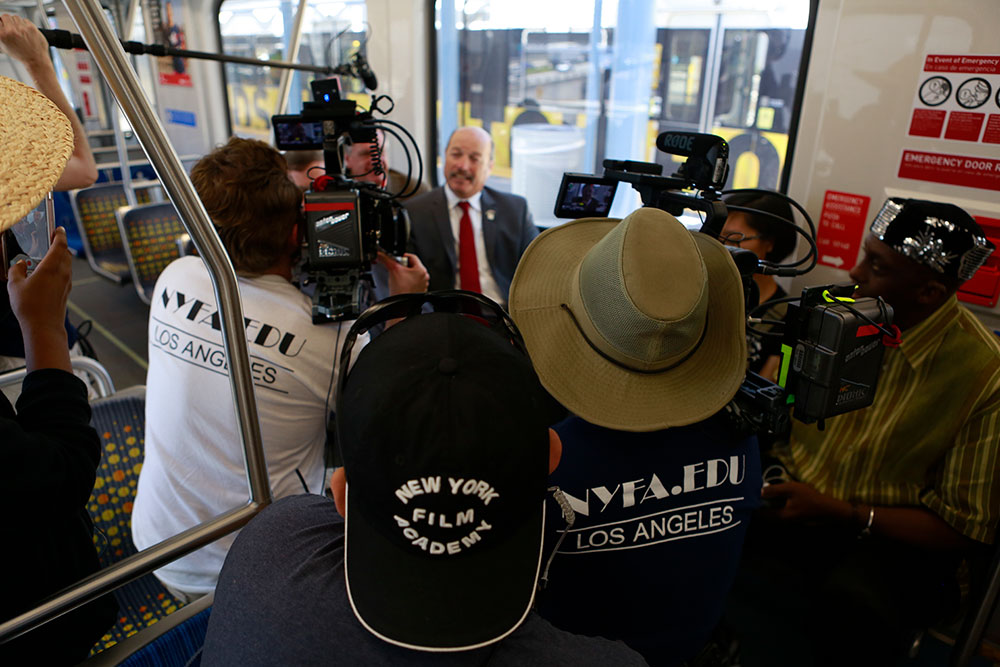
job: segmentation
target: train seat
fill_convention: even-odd
[[[115,210],[128,204],[123,185],[119,183],[104,183],[90,187],[74,191],[70,199],[80,232],[80,236],[91,268],[98,274],[120,284],[129,279],[129,268],[115,216]],[[149,202],[150,195],[147,189],[136,189],[136,201],[143,204]]]
[[[88,384],[96,397],[106,397],[115,393],[114,383],[108,370],[97,360],[86,356],[70,356],[70,363],[75,375]],[[21,367],[0,373],[0,389],[8,387],[17,387],[9,392],[5,390],[10,402],[14,404],[20,391],[19,387],[28,373],[27,367]]]
[[[159,622],[146,628],[103,652],[93,655],[82,663],[80,667],[198,667],[200,663],[200,653],[203,646],[214,597],[214,592],[196,600]]]
[[[107,567],[138,552],[131,538],[131,512],[143,459],[145,387],[131,388],[92,402],[92,424],[97,431],[102,445],[102,459],[88,508],[95,527],[95,546],[98,550],[102,567]],[[99,652],[120,642],[178,610],[182,606],[150,572],[114,591],[119,607],[119,621],[100,639],[93,652]]]
[[[172,203],[164,202],[131,207],[120,207],[115,211],[118,227],[124,243],[124,251],[133,283],[140,298],[146,304],[150,303],[156,280],[167,264],[181,256],[178,240],[187,233]]]

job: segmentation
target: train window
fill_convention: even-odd
[[[669,129],[719,134],[731,142],[731,187],[778,188],[784,165],[811,3],[794,0],[759,0],[750,7],[743,0],[647,0],[642,2],[550,0],[482,0],[472,3],[455,0],[436,0],[436,30],[438,65],[438,161],[451,130],[461,125],[481,125],[493,135],[496,149],[492,186],[526,196],[537,221],[543,226],[557,223],[551,214],[562,171],[595,171],[606,157],[660,162],[670,174],[675,167],[671,157],[655,150],[656,135]],[[621,214],[636,204],[626,189],[612,213]]]
[[[298,2],[294,0],[222,0],[218,14],[222,52],[232,55],[268,60],[288,60],[288,50]],[[367,33],[365,0],[312,0],[306,8],[297,62],[305,64],[334,65],[345,62],[352,53],[362,46]],[[282,70],[227,63],[224,67],[232,130],[234,135],[270,140],[270,116],[277,112]],[[298,113],[302,101],[310,99],[309,84],[314,75],[308,72],[294,72],[286,113]],[[362,92],[361,86],[356,80],[344,78],[341,83],[351,97]]]
[[[698,131],[703,99],[702,92],[704,83],[711,31],[705,29],[661,30],[658,46],[663,54],[658,93],[653,99],[650,115],[669,123],[677,130],[684,128],[691,131]]]

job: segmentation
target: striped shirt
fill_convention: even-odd
[[[922,506],[932,511],[961,533],[980,542],[992,542],[1000,508],[1000,340],[953,297],[924,321],[904,333],[900,348],[885,351],[875,401],[870,407],[828,419],[824,430],[795,421],[789,443],[775,451],[792,476],[835,498],[874,505]]]

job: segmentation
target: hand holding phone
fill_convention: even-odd
[[[17,318],[26,337],[29,329],[65,331],[64,324],[66,304],[72,281],[72,256],[68,249],[65,230],[61,227],[54,232],[46,254],[38,263],[32,275],[28,276],[26,262],[16,262],[8,271],[8,290],[12,310]]]
[[[52,197],[50,192],[45,199],[35,208],[3,234],[2,244],[3,268],[2,275],[6,277],[8,270],[23,259],[28,276],[30,275],[48,251],[54,230],[54,215]]]

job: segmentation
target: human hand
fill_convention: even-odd
[[[27,265],[21,260],[8,270],[8,291],[12,310],[19,322],[26,341],[30,335],[47,335],[61,332],[61,336],[65,337],[64,321],[67,300],[71,285],[72,269],[72,257],[68,249],[65,230],[61,226],[53,233],[50,247],[29,277],[27,273]]]
[[[384,252],[378,251],[378,260],[386,269],[388,273],[390,295],[425,292],[429,284],[429,273],[417,256],[411,253],[405,253],[405,257],[409,260],[409,266],[404,266]]]
[[[48,42],[36,26],[23,17],[4,13],[0,18],[0,44],[5,52],[29,68],[41,65],[52,66],[48,54]]]
[[[769,484],[762,489],[761,498],[766,501],[770,501],[775,515],[783,520],[798,521],[837,520],[851,521],[852,509],[850,504],[822,493],[810,485],[802,482],[789,481],[780,483]]]

